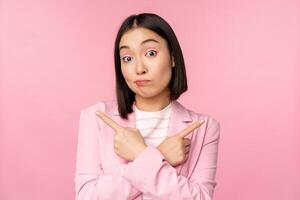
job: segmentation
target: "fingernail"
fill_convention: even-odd
[[[95,114],[98,115],[102,114],[102,112],[100,111],[96,111]]]
[[[205,122],[206,121],[202,119],[198,122],[201,124]]]

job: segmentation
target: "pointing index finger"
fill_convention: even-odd
[[[183,138],[191,133],[197,128],[201,126],[205,121],[206,120],[201,119],[203,120],[193,122],[193,123],[188,126],[179,133],[177,135],[182,138]]]
[[[112,119],[109,117],[104,113],[100,111],[95,112],[95,114],[101,119],[109,126],[116,131],[122,128],[122,126],[117,123]]]

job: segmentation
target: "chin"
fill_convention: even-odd
[[[134,93],[137,95],[142,98],[153,98],[161,94],[158,92],[147,92],[143,93],[142,94],[140,93]]]
[[[151,98],[156,96],[157,95],[149,94],[137,94],[137,93],[135,94],[142,98]]]

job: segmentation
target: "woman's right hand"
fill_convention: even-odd
[[[162,153],[168,163],[174,167],[186,161],[187,160],[190,147],[190,139],[184,137],[188,135],[192,132],[197,128],[201,126],[204,122],[204,120],[194,122],[177,134],[166,138],[162,143],[158,145],[157,149]]]

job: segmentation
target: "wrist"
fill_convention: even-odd
[[[163,151],[160,147],[160,146],[155,147],[160,151],[160,153],[164,155]]]
[[[137,152],[134,159],[135,160],[139,155],[141,153],[148,147],[146,146],[148,145],[144,144],[139,147],[138,148]]]

